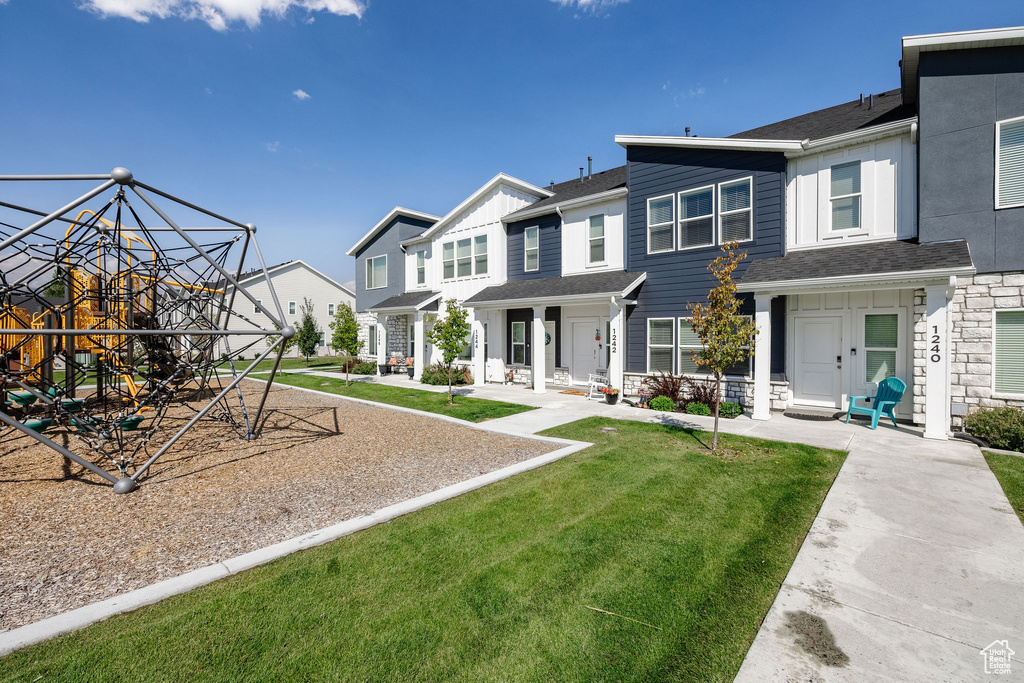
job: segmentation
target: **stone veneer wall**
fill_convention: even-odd
[[[408,330],[410,315],[398,315],[396,316],[385,316],[384,324],[388,333],[389,347],[387,351],[389,356],[397,354],[404,357],[407,353],[408,347]],[[362,356],[376,356],[377,350],[369,347],[369,327],[377,323],[376,316],[369,313],[356,313],[356,319],[360,326],[358,339],[363,342]]]
[[[966,403],[970,412],[985,408],[1010,405],[1024,407],[1024,398],[1003,398],[993,396],[993,373],[994,311],[1024,307],[1024,272],[1005,272],[959,278],[951,305],[952,326],[950,343],[951,361],[951,400],[955,403]],[[915,293],[915,388],[914,405],[915,421],[923,422],[924,402],[923,396],[925,355],[924,293],[922,289]],[[962,417],[953,416],[953,427],[962,427]],[[922,389],[918,396],[917,386]]]
[[[754,398],[754,383],[753,379],[726,378],[723,383],[723,392],[726,401],[738,403],[749,410],[753,408]],[[779,411],[787,409],[790,397],[788,381],[773,380],[770,384],[770,394],[772,406],[772,410]],[[637,396],[643,380],[648,374],[624,373],[624,394],[628,396]]]

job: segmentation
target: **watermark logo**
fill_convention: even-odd
[[[996,640],[980,651],[982,657],[984,662],[984,672],[987,674],[1009,674],[1011,670],[1011,658],[1015,653],[1010,648],[1007,640]]]

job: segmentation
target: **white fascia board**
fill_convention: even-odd
[[[842,147],[866,143],[874,140],[911,133],[910,132],[919,119],[915,116],[910,118],[814,140],[805,140],[801,143],[802,151],[787,153],[786,157],[790,158],[819,153]]]
[[[366,310],[372,313],[389,313],[416,312],[421,310],[431,303],[438,300],[442,295],[442,293],[437,293],[416,305],[412,305],[396,307],[372,307]]]
[[[464,211],[486,194],[503,184],[541,198],[553,197],[553,193],[503,173],[499,173],[477,190],[447,214],[436,222],[433,226],[417,237],[414,241],[426,240],[431,238],[442,230]]]
[[[421,212],[396,206],[352,247],[345,254],[352,256],[367,243],[382,229],[397,216],[404,216],[416,219],[432,222],[438,221],[439,217]]]
[[[643,272],[630,284],[620,292],[604,292],[575,295],[568,295],[524,298],[474,302],[466,302],[467,307],[486,309],[506,309],[512,307],[526,307],[561,303],[566,304],[607,303],[611,297],[623,298],[631,291],[646,280],[646,272]]]
[[[770,152],[796,152],[802,149],[801,142],[796,140],[768,140],[729,138],[690,137],[670,136],[651,136],[615,135],[615,142],[625,148],[631,145],[670,147],[698,149],[707,149],[740,150]]]
[[[917,79],[920,52],[1024,45],[1024,26],[998,28],[908,36],[902,38],[901,85],[905,103],[916,101],[917,96]]]
[[[887,273],[876,273],[837,277],[813,278],[744,284],[741,279],[737,284],[737,292],[788,294],[829,290],[838,288],[849,289],[867,289],[894,284],[908,286],[914,284],[923,284],[947,281],[950,276],[960,277],[973,275],[976,271],[974,267],[961,267]]]
[[[551,204],[534,209],[528,207],[506,217],[502,217],[501,221],[505,223],[516,222],[539,216],[582,207],[627,196],[628,188],[623,187],[555,204]]]
[[[300,259],[296,259],[273,267],[267,270],[267,275],[272,275],[276,272],[295,265],[300,265],[329,283],[335,287],[342,290],[351,295],[354,296],[353,292]],[[264,276],[262,271],[253,274],[241,280],[237,280],[239,284],[248,283]],[[230,283],[226,288],[231,288]]]

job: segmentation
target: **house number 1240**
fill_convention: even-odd
[[[938,333],[938,327],[933,325],[933,332],[931,340],[931,347],[930,349],[931,353],[930,360],[933,362],[941,362],[941,357],[940,336]]]

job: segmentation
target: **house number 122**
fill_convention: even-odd
[[[940,336],[938,333],[938,327],[933,325],[933,332],[931,340],[931,347],[930,349],[931,353],[930,360],[933,362],[941,362],[941,357]]]

